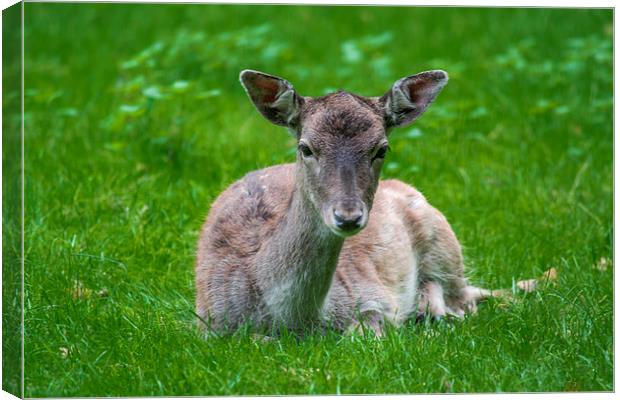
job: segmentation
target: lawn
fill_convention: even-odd
[[[613,391],[613,247],[612,10],[162,5],[25,3],[25,393],[26,397],[183,395],[561,391]],[[294,160],[294,142],[284,129],[268,124],[253,108],[239,84],[238,73],[248,67],[288,78],[303,95],[317,96],[341,88],[366,96],[383,94],[396,79],[427,69],[445,69],[451,81],[428,112],[412,127],[394,130],[382,176],[412,183],[447,216],[462,244],[473,283],[492,288],[513,288],[516,281],[538,276],[553,266],[559,279],[533,293],[518,293],[513,301],[489,301],[476,314],[459,323],[412,324],[389,331],[383,339],[330,332],[301,339],[286,335],[270,342],[257,341],[248,331],[203,341],[195,327],[193,270],[198,232],[213,200],[227,186],[251,170]],[[18,328],[19,252],[19,86],[4,84],[3,209],[4,390],[18,391]],[[5,82],[19,82],[18,58],[4,58]],[[6,28],[5,37],[19,38]]]

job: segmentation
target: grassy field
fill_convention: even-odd
[[[57,4],[25,3],[25,108],[26,177],[25,188],[25,396],[79,396],[562,391],[613,391],[612,185],[612,14],[611,10],[306,7],[165,5]],[[302,339],[286,336],[263,344],[244,331],[230,337],[202,340],[195,328],[193,271],[197,234],[212,201],[225,187],[249,171],[294,159],[294,142],[283,129],[270,125],[253,109],[238,82],[238,72],[247,67],[287,77],[303,95],[320,95],[340,87],[364,95],[381,95],[399,78],[426,69],[446,69],[452,79],[435,104],[413,127],[393,131],[383,176],[414,184],[445,214],[462,242],[473,282],[492,288],[512,288],[517,280],[535,277],[554,266],[559,280],[535,293],[518,294],[514,302],[491,301],[462,323],[414,324],[391,330],[382,340],[362,336],[314,335]],[[19,254],[18,221],[7,200],[16,200],[16,157],[9,151],[19,144],[19,136],[3,137],[4,186],[3,231],[4,304],[14,304]],[[17,390],[17,372],[8,371],[20,351],[15,337],[4,336],[4,389]],[[18,133],[18,92],[5,88],[3,108],[6,132]],[[5,80],[18,81],[20,70],[5,59]],[[16,326],[18,314],[3,313],[5,331]]]

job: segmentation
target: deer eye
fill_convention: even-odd
[[[298,147],[299,150],[303,156],[304,157],[306,158],[311,157],[314,155],[311,149],[306,144],[302,143],[300,143]]]
[[[385,145],[377,150],[377,151],[373,157],[372,160],[373,161],[380,159],[380,160],[384,159],[389,148],[389,146]]]

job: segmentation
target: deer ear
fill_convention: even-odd
[[[448,81],[448,74],[440,70],[428,71],[400,79],[393,86],[381,99],[384,106],[386,124],[390,127],[396,127],[405,125],[411,123],[423,113],[433,101]]]
[[[291,127],[294,127],[298,121],[299,111],[303,102],[303,98],[296,93],[292,85],[287,81],[281,78],[256,71],[250,70],[245,70],[240,73],[240,81],[245,90],[257,109],[263,116],[274,124]]]

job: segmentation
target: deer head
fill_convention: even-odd
[[[300,96],[289,82],[281,78],[251,70],[243,70],[240,75],[241,83],[257,109],[265,118],[275,124],[287,127],[297,140],[297,186],[311,203],[326,226],[338,236],[346,237],[355,234],[366,226],[388,146],[388,134],[391,128],[410,124],[425,111],[448,81],[446,72],[438,70],[424,72],[398,80],[387,93],[380,97],[364,97],[342,91],[315,98]]]

